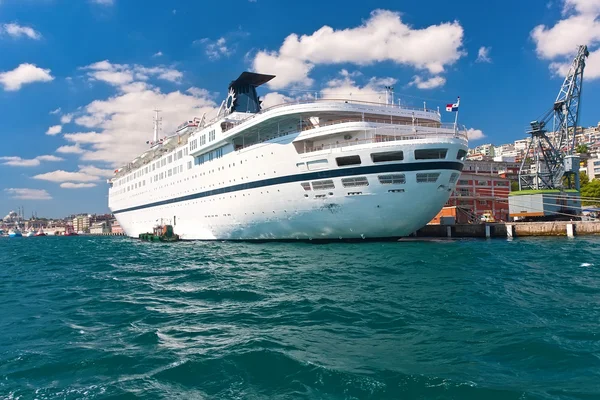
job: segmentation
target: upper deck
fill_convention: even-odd
[[[319,136],[331,136],[344,129],[378,129],[385,128],[389,132],[394,131],[394,137],[426,138],[447,137],[451,135],[466,139],[466,133],[455,126],[441,123],[441,116],[438,110],[367,102],[348,99],[315,99],[278,104],[255,113],[233,112],[224,116],[220,116],[181,135],[172,135],[150,149],[116,172],[112,182],[132,173],[155,160],[174,154],[176,159],[187,155],[196,157],[227,145],[233,146],[233,150],[238,151],[280,137],[295,134],[299,138],[304,137],[314,139]]]

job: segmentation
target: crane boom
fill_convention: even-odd
[[[563,189],[563,178],[565,174],[569,180],[574,177],[576,189],[579,190],[578,167],[578,160],[574,155],[576,132],[579,120],[582,87],[586,58],[590,55],[587,46],[583,45],[578,47],[578,51],[570,66],[553,106],[540,120],[532,121],[528,132],[532,137],[521,164],[519,175],[519,184],[520,190],[529,189]],[[553,119],[553,124],[551,138],[547,134],[547,126]]]

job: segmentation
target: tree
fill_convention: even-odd
[[[587,154],[588,152],[588,146],[584,144],[579,144],[581,145],[577,145],[576,149],[576,153],[581,154]]]
[[[589,178],[586,172],[584,171],[579,171],[580,179],[580,185],[583,190],[584,185],[585,187],[589,182]]]
[[[582,186],[581,195],[584,199],[582,202],[583,205],[593,205],[598,206],[600,203],[600,180],[594,179],[585,185],[585,187]]]
[[[518,191],[519,189],[519,183],[516,181],[511,181],[511,192],[514,191]]]

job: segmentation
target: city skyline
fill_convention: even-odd
[[[471,132],[471,148],[483,143],[502,144],[525,138],[527,124],[551,107],[561,83],[565,67],[578,44],[587,44],[591,51],[584,79],[581,126],[595,126],[600,118],[594,111],[600,103],[600,53],[596,19],[600,13],[600,0],[530,1],[525,10],[516,0],[495,4],[465,4],[431,1],[425,11],[421,5],[386,1],[348,6],[345,2],[286,4],[265,0],[239,1],[227,9],[216,4],[189,4],[185,2],[90,0],[74,4],[49,0],[23,2],[12,0],[0,2],[0,105],[3,109],[0,200],[0,208],[6,212],[19,206],[52,218],[81,212],[108,213],[106,180],[115,168],[138,155],[152,138],[153,109],[162,109],[163,134],[171,133],[184,120],[213,114],[225,97],[228,83],[246,69],[278,75],[261,93],[265,106],[316,95],[385,102],[385,87],[394,86],[395,99],[408,106],[440,108],[444,121],[453,122],[453,114],[444,112],[445,105],[461,98],[459,121]]]

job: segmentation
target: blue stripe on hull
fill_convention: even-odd
[[[419,163],[393,164],[344,168],[285,176],[244,183],[197,193],[160,201],[113,211],[114,214],[128,212],[153,207],[165,205],[207,197],[245,190],[295,182],[360,175],[394,172],[403,172],[435,170],[453,170],[462,171],[463,164],[459,162],[421,162]]]

